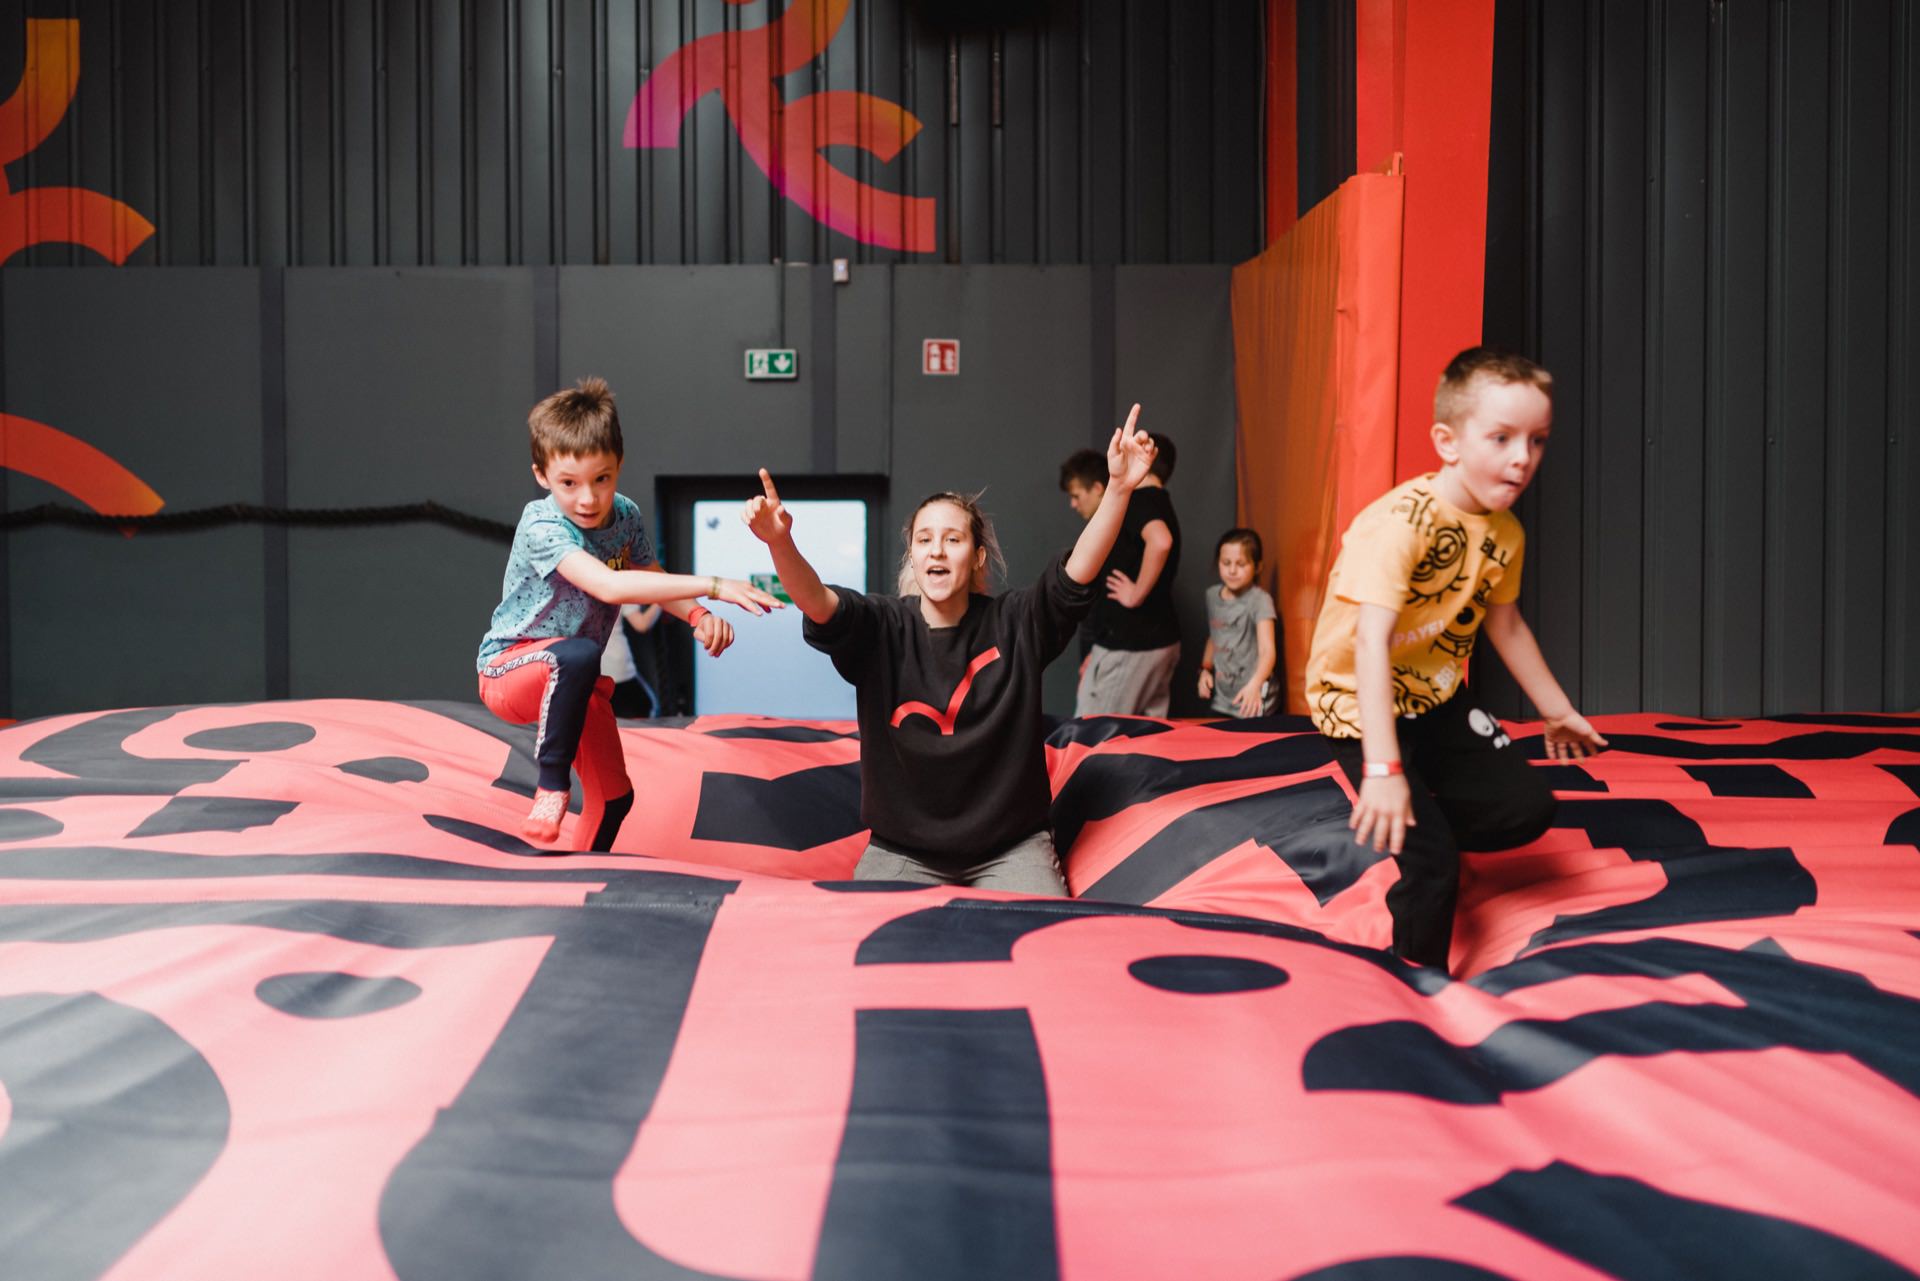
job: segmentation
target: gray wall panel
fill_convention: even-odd
[[[511,522],[538,491],[530,476],[524,422],[534,397],[533,272],[519,269],[397,270],[291,270],[286,277],[286,361],[289,500],[294,507],[354,507],[434,502]],[[424,524],[294,530],[289,545],[291,691],[296,696],[473,697],[472,658],[497,598],[504,547],[483,538]]]
[[[5,411],[57,429],[107,453],[157,491],[171,512],[261,498],[257,272],[226,269],[135,273],[28,270],[7,272],[2,316]],[[249,527],[135,534],[52,526],[7,534],[11,715],[27,716],[128,705],[257,698],[265,693],[262,532]],[[65,491],[19,472],[7,471],[5,505],[10,511],[44,503],[77,504]]]
[[[1087,344],[1088,272],[1085,268],[1017,269],[923,268],[894,272],[892,508],[876,582],[889,582],[902,545],[897,531],[918,501],[930,492],[985,490],[983,504],[995,520],[1013,584],[1031,583],[1048,557],[1072,545],[1081,527],[1057,487],[1058,462],[1087,442],[1089,359]],[[956,378],[921,374],[921,342],[930,336],[961,340],[961,372]],[[1069,652],[1048,669],[1045,698],[1049,712],[1071,714],[1075,657]]]
[[[1237,523],[1235,413],[1229,267],[1122,267],[1115,271],[1115,407],[1119,415],[1136,400],[1143,405],[1142,426],[1171,436],[1177,447],[1177,467],[1169,486],[1182,527],[1182,561],[1174,592],[1183,634],[1183,660],[1175,673],[1173,710],[1178,715],[1211,715],[1195,691],[1199,658],[1207,638],[1203,592],[1217,581],[1212,548],[1219,535]],[[1271,550],[1273,531],[1261,531]]]
[[[290,548],[291,620],[290,665],[293,697],[417,698],[476,699],[475,656],[499,594],[507,547],[502,542],[433,524],[293,531]]]
[[[662,475],[752,474],[762,464],[778,475],[810,472],[812,459],[810,305],[811,272],[796,268],[725,267],[562,269],[560,370],[563,384],[593,373],[607,378],[619,399],[627,449],[621,489],[641,503],[651,523],[656,519],[655,480]],[[800,380],[748,382],[743,374],[745,350],[766,347],[797,348]]]
[[[20,718],[90,710],[178,703],[246,701],[266,697],[266,652],[261,581],[263,571],[260,532],[246,528],[139,534],[130,539],[111,531],[40,528],[13,532],[6,540],[11,585],[10,621],[12,697],[9,715]],[[59,501],[59,492],[27,481],[10,495],[9,502]]]
[[[855,268],[847,284],[835,288],[836,357],[835,364],[836,449],[838,469],[845,473],[885,474],[890,466],[892,371],[892,268]]]

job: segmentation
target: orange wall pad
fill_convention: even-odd
[[[1231,285],[1239,420],[1239,519],[1264,534],[1275,570],[1289,710],[1305,712],[1302,677],[1322,596],[1341,533],[1363,506],[1391,486],[1393,477],[1400,307],[1400,251],[1404,184],[1398,175],[1363,174],[1350,179],[1257,258],[1236,268]]]

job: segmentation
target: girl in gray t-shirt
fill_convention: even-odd
[[[1262,544],[1257,531],[1234,527],[1220,537],[1215,550],[1220,582],[1206,589],[1206,610],[1209,634],[1199,673],[1198,692],[1217,713],[1238,718],[1266,715],[1275,711],[1279,682],[1274,679],[1277,661],[1276,610],[1269,594],[1254,584],[1262,556]]]

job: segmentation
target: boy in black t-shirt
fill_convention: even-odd
[[[770,476],[762,469],[763,495],[748,501],[742,518],[769,547],[786,594],[806,616],[804,635],[856,689],[861,742],[862,815],[872,834],[854,877],[966,885],[1051,896],[1068,893],[1048,827],[1051,797],[1044,747],[1041,675],[1065,647],[1093,598],[1097,579],[1135,490],[1147,476],[1155,453],[1151,438],[1133,430],[1140,409],[1135,405],[1126,427],[1115,431],[1106,454],[1109,471],[1103,498],[1071,552],[1051,560],[1032,587],[986,595],[989,564],[1000,559],[991,526],[972,497],[949,492],[932,495],[917,507],[907,525],[899,596],[870,595],[823,583],[792,541],[791,525]]]
[[[1153,470],[1134,495],[1101,577],[1105,595],[1096,602],[1087,627],[1092,643],[1081,671],[1076,700],[1075,716],[1111,714],[1167,716],[1171,681],[1180,653],[1180,634],[1173,601],[1173,581],[1178,569],[1181,541],[1178,519],[1164,482],[1172,475],[1176,453],[1172,440],[1164,435],[1153,434],[1156,454]]]

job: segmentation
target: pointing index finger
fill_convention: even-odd
[[[763,467],[758,470],[763,486],[764,493],[769,502],[777,504],[780,500],[769,470]]]

